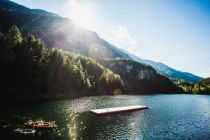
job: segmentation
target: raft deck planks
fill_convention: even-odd
[[[140,105],[136,105],[134,106],[130,106],[120,107],[110,108],[98,109],[90,110],[91,112],[98,115],[102,115],[114,113],[126,112],[131,111],[138,110],[149,109],[147,108],[149,107]]]

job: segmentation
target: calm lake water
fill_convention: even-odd
[[[127,139],[131,140],[152,139],[210,139],[210,96],[200,95],[175,95],[159,95],[137,96],[112,96],[88,97],[72,100],[53,101],[44,103],[36,104],[15,106],[7,109],[1,109],[0,120],[0,135],[11,139],[57,139],[55,140],[64,139],[88,140],[101,139],[115,139],[122,140]],[[126,113],[115,114],[103,116],[97,116],[89,112],[90,109],[125,106],[130,105],[145,105],[149,107],[149,109],[145,110]],[[27,119],[37,120],[42,119],[48,121],[55,120],[58,127],[52,130],[37,130],[35,134],[23,134],[14,130],[20,129],[24,130],[26,128],[23,124]]]

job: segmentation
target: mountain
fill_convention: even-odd
[[[73,96],[74,91],[79,96],[92,95],[115,94],[119,94],[123,93],[130,94],[164,93],[178,92],[180,91],[167,77],[159,75],[152,67],[133,61],[129,55],[102,39],[95,33],[76,26],[71,20],[64,18],[52,13],[37,9],[30,9],[14,3],[10,1],[2,0],[0,3],[0,13],[4,20],[0,20],[0,29],[3,33],[0,34],[0,47],[0,63],[3,67],[1,74],[3,74],[0,84],[4,90],[2,93],[26,96],[48,96],[53,97]],[[47,49],[43,44],[41,40],[45,41]],[[54,47],[62,48],[62,50],[54,49]],[[22,35],[27,37],[23,39]],[[37,38],[32,35],[28,34],[34,34]],[[16,72],[12,72],[15,68]],[[126,69],[130,71],[123,71]],[[21,31],[17,28],[19,27]],[[20,94],[15,94],[17,92]]]
[[[131,58],[139,62],[150,65],[151,66],[156,69],[159,73],[168,77],[173,80],[184,80],[190,82],[198,82],[202,80],[203,78],[200,77],[190,73],[186,72],[179,71],[172,68],[164,64],[159,62],[155,62],[151,60],[145,60],[138,57],[128,52],[127,53]]]
[[[99,37],[97,33],[93,32],[77,26],[68,18],[64,18],[56,14],[52,13],[39,9],[30,9],[24,6],[20,5],[8,0],[0,0],[0,7],[1,19],[5,19],[0,21],[0,29],[3,33],[8,31],[11,26],[16,25],[19,27],[24,36],[27,36],[28,34],[32,34],[44,41],[47,46],[61,48],[65,50],[78,53],[87,56],[91,57],[97,60],[108,58],[117,58],[117,57],[136,60],[136,61],[150,65],[156,69],[160,73],[170,78],[175,79],[183,79],[187,81],[194,82],[200,81],[202,78],[189,73],[186,73],[175,70],[161,63],[157,63],[149,60],[144,60],[137,57],[127,52],[121,50],[103,39]]]

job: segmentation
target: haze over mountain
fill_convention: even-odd
[[[33,34],[37,37],[43,40],[48,46],[61,48],[68,51],[72,51],[84,55],[92,57],[98,60],[105,58],[114,58],[118,57],[132,59],[152,66],[159,72],[164,75],[174,79],[181,79],[192,82],[196,82],[201,80],[202,78],[189,73],[180,72],[163,64],[150,61],[146,61],[136,57],[133,55],[123,51],[106,41],[100,38],[95,32],[89,31],[74,24],[70,19],[64,18],[56,14],[48,12],[43,10],[37,9],[31,9],[7,0],[0,0],[0,6],[1,18],[5,20],[0,20],[0,30],[5,33],[11,26],[16,25],[20,28],[24,35]]]

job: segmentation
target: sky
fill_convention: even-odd
[[[43,9],[71,19],[78,25],[90,30],[97,32],[100,36],[116,46],[136,55],[141,58],[161,62],[178,70],[189,72],[205,77],[210,76],[210,0],[11,0],[27,7],[35,9]]]

